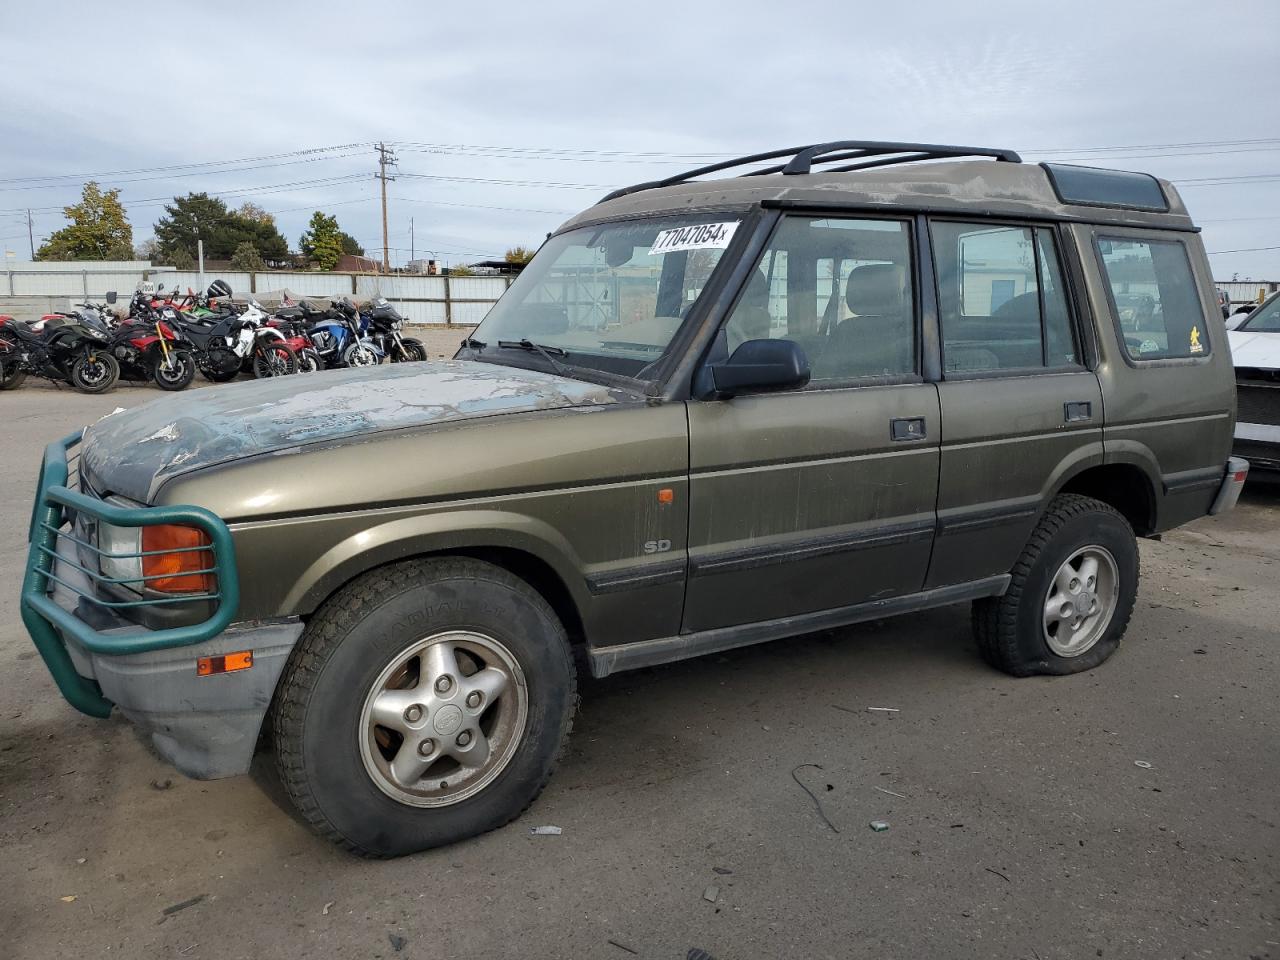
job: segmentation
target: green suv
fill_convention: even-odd
[[[615,192],[558,229],[452,360],[233,385],[120,412],[48,447],[38,486],[21,613],[63,696],[95,717],[119,710],[148,732],[157,750],[185,774],[206,779],[246,772],[257,743],[271,743],[286,791],[315,830],[359,854],[390,857],[457,840],[510,822],[538,796],[566,742],[577,698],[575,653],[597,676],[966,600],[979,653],[1011,675],[1078,673],[1114,653],[1132,613],[1140,570],[1136,540],[1233,506],[1249,466],[1231,457],[1235,380],[1201,238],[1172,186],[1148,175],[1022,161],[1010,150],[849,140],[758,154]]]

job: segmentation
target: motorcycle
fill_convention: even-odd
[[[30,373],[54,381],[67,382],[80,392],[98,394],[111,389],[119,379],[120,369],[109,348],[108,335],[78,317],[59,315],[49,315],[34,324],[23,323],[10,317],[0,318],[0,390],[16,389]]]
[[[298,372],[304,373],[318,372],[324,365],[320,355],[307,335],[305,327],[302,322],[287,315],[282,317],[278,314],[265,320],[266,325],[281,332],[285,343],[296,353],[298,360]]]
[[[391,362],[404,362],[425,361],[427,357],[426,349],[419,340],[401,336],[400,331],[404,319],[392,305],[382,298],[378,298],[368,303],[368,309],[361,313],[362,323],[372,341]]]
[[[146,320],[140,317],[109,330],[111,352],[120,365],[122,378],[133,380],[151,380],[160,388],[167,391],[181,391],[191,383],[195,373],[194,344],[177,334],[171,325],[165,322],[163,311],[153,310]],[[108,303],[113,302],[113,295],[108,294]]]
[[[370,366],[380,364],[384,355],[382,349],[363,333],[360,313],[349,297],[332,301],[329,309],[318,312],[305,303],[276,312],[277,318],[300,323],[325,368]]]
[[[295,373],[298,368],[298,359],[279,331],[261,325],[267,315],[255,304],[242,314],[229,306],[206,317],[195,318],[183,314],[171,307],[162,308],[163,319],[178,333],[193,345],[195,362],[202,375],[213,382],[227,382],[234,379],[246,366],[259,378]]]

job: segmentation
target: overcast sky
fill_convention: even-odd
[[[34,182],[25,178],[89,174],[121,190],[138,243],[149,236],[165,197],[203,189],[235,206],[250,199],[272,212],[293,247],[313,209],[330,211],[372,254],[382,246],[372,141],[396,143],[400,177],[389,189],[391,245],[396,262],[408,260],[413,217],[416,254],[461,263],[529,244],[611,188],[732,154],[842,138],[927,141],[1012,147],[1031,160],[1066,159],[1152,172],[1176,181],[1212,252],[1280,246],[1280,1],[1116,0],[1081,2],[764,2],[520,3],[240,3],[70,3],[5,1],[1,20],[5,54],[0,83],[0,249],[27,258],[25,208],[33,207],[36,241],[64,224],[59,208],[78,197],[82,177]],[[1215,277],[1280,279],[1280,248],[1214,255]],[[356,144],[302,157],[292,151]]]

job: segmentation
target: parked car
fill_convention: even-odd
[[[1280,294],[1273,295],[1247,315],[1228,332],[1236,378],[1237,408],[1234,451],[1248,460],[1253,467],[1273,471],[1280,470]]]
[[[763,153],[616,191],[557,229],[451,361],[391,365],[251,383],[121,411],[49,447],[40,476],[21,611],[63,696],[94,717],[120,709],[181,772],[204,778],[244,773],[266,725],[286,792],[316,832],[364,856],[396,856],[488,831],[517,817],[539,794],[564,748],[576,702],[575,650],[596,677],[871,619],[969,601],[979,653],[1012,676],[1073,674],[1101,664],[1120,646],[1140,577],[1136,540],[1233,507],[1249,467],[1231,456],[1235,380],[1201,238],[1172,184],[1141,174],[1022,162],[1013,150],[850,141]],[[779,704],[813,692],[778,689]]]

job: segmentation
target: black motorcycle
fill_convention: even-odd
[[[214,382],[233,381],[245,365],[258,377],[292,374],[297,371],[298,359],[277,331],[262,328],[259,324],[228,305],[213,315],[195,318],[169,307],[162,308],[163,319],[180,336],[191,343],[194,362],[204,377]],[[255,309],[255,315],[266,316]]]
[[[103,393],[114,386],[120,375],[120,367],[110,352],[108,336],[76,315],[51,315],[31,325],[8,317],[0,321],[0,390],[16,389],[30,373],[54,381],[67,382],[81,392],[93,394]]]
[[[423,344],[417,339],[401,336],[400,331],[404,319],[390,303],[381,297],[369,302],[361,317],[365,322],[366,334],[392,362],[403,362],[426,361],[427,353]]]

